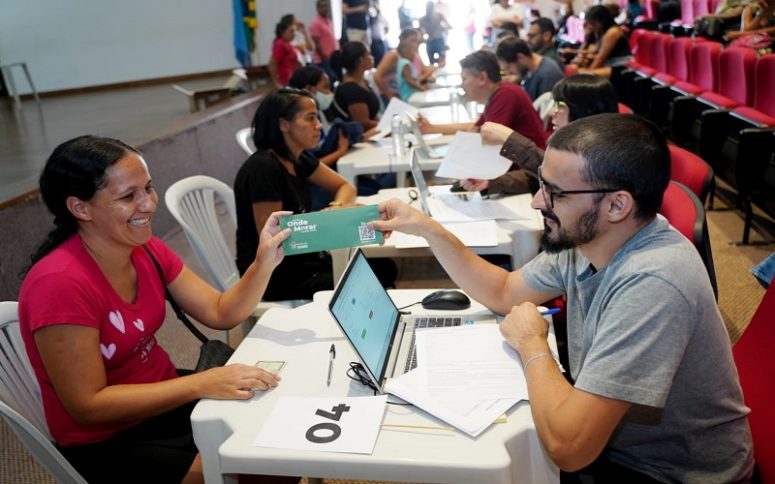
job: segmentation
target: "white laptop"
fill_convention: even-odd
[[[436,193],[432,194],[426,182],[420,165],[420,161],[417,152],[415,151],[410,162],[410,170],[416,187],[423,211],[440,222],[465,222],[491,220],[514,220],[522,218],[508,206],[497,200],[483,200],[479,192],[452,192]]]
[[[350,261],[336,288],[329,305],[329,310],[343,331],[373,383],[380,393],[384,393],[384,385],[389,378],[396,377],[416,367],[416,353],[414,349],[414,332],[417,327],[443,327],[496,322],[494,315],[462,315],[451,312],[444,314],[440,313],[430,316],[413,315],[409,316],[402,315],[370,267],[363,252],[358,249]]]
[[[411,114],[413,113],[406,112],[402,115],[407,119],[410,127],[410,131],[416,139],[417,143],[416,152],[418,149],[425,158],[436,159],[443,158],[446,154],[450,144],[445,144],[430,146],[424,137],[416,117]]]

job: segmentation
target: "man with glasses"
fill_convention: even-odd
[[[499,327],[506,342],[517,350],[523,362],[533,420],[546,452],[563,471],[563,482],[588,482],[587,475],[599,482],[735,482],[749,480],[753,466],[751,437],[728,336],[702,262],[694,246],[657,214],[670,176],[670,158],[664,137],[652,123],[634,116],[599,114],[570,123],[551,138],[539,172],[540,188],[531,205],[544,215],[543,253],[513,273],[486,263],[432,219],[396,200],[380,204],[382,220],[373,223],[374,228],[388,232],[399,230],[426,238],[440,263],[459,286],[494,312],[508,315]],[[566,294],[570,383],[563,377],[547,345],[548,327],[535,305]]]
[[[528,43],[532,51],[542,56],[553,59],[559,66],[563,66],[564,64],[557,52],[555,44],[555,38],[556,30],[552,20],[545,17],[541,17],[531,22],[526,35]]]

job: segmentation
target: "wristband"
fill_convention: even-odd
[[[548,352],[543,352],[532,356],[524,363],[523,370],[525,375],[530,364],[534,362],[534,361],[543,357],[548,357],[553,358],[552,354]]]

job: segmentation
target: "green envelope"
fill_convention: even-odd
[[[379,219],[379,210],[377,205],[370,205],[357,207],[299,214],[281,217],[280,222],[281,229],[290,228],[292,232],[288,239],[284,241],[283,248],[286,255],[294,255],[327,250],[383,243],[384,239],[383,233],[367,227],[367,223]]]

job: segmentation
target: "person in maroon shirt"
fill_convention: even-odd
[[[541,148],[545,147],[546,140],[542,122],[529,97],[521,86],[501,80],[500,70],[496,55],[487,51],[477,51],[460,60],[462,85],[465,92],[465,100],[485,103],[485,110],[476,122],[445,124],[432,124],[420,115],[419,122],[423,133],[432,133],[453,134],[458,131],[478,131],[484,122],[494,122],[506,126],[528,138]]]

